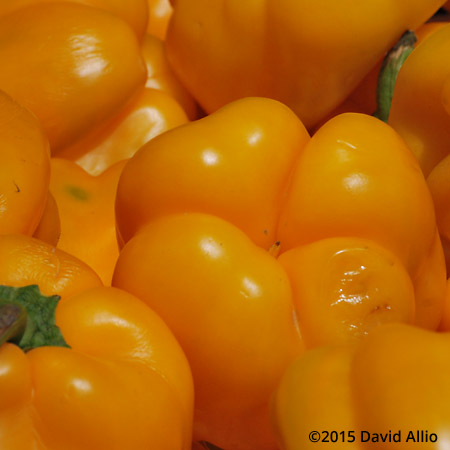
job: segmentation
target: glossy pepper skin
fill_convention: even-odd
[[[361,339],[382,323],[395,322],[414,323],[416,309],[413,284],[405,268],[395,256],[384,248],[366,239],[337,237],[319,240],[307,245],[297,247],[282,254],[278,260],[288,274],[293,293],[293,299],[297,313],[302,337],[306,348],[312,348],[337,343],[346,343]],[[441,303],[440,310],[444,309]]]
[[[99,176],[91,176],[74,162],[60,158],[51,158],[51,170],[50,191],[54,197],[58,208],[61,226],[61,231],[57,246],[62,250],[78,258],[90,266],[101,278],[105,286],[110,284],[115,263],[119,254],[116,236],[114,206],[117,186],[124,162],[117,163]]]
[[[133,30],[122,20],[107,12],[84,5],[65,2],[37,4],[21,9],[0,18],[0,60],[2,67],[0,75],[0,88],[33,112],[41,122],[49,140],[53,154],[96,126],[110,118],[145,84],[146,70],[141,56],[139,43]]]
[[[116,202],[116,214],[119,240],[124,243],[149,222],[168,213],[200,212],[217,215],[239,227],[257,244],[267,249],[279,241],[278,251],[283,253],[294,248],[330,238],[343,237],[367,239],[391,252],[405,268],[413,283],[415,294],[416,324],[433,330],[438,326],[442,312],[445,278],[445,265],[441,240],[436,234],[436,222],[432,198],[428,186],[417,162],[404,142],[390,126],[377,119],[363,114],[347,113],[331,119],[310,139],[301,123],[283,106],[272,99],[250,98],[236,101],[208,117],[170,131],[146,144],[126,165],[119,181]]]
[[[300,121],[287,107],[271,99],[248,98],[235,101],[210,116],[163,133],[142,147],[125,166],[119,181],[116,203],[117,230],[123,246],[113,275],[113,284],[140,297],[162,316],[179,340],[192,366],[197,395],[194,437],[229,450],[275,449],[272,435],[251,432],[260,423],[258,430],[267,430],[268,389],[257,391],[257,386],[269,386],[266,376],[278,377],[281,364],[267,359],[273,342],[287,351],[287,337],[277,331],[296,321],[306,348],[359,340],[381,323],[401,321],[436,330],[443,315],[445,290],[445,265],[435,220],[431,196],[417,161],[394,130],[380,120],[360,114],[345,114],[330,120],[311,139]],[[292,309],[291,319],[280,317],[266,304],[272,294]],[[259,312],[248,322],[249,298],[258,299]],[[267,369],[251,372],[246,363],[257,369],[260,355],[265,354]],[[271,333],[278,333],[278,339],[251,329],[266,330],[266,319],[272,320]],[[233,339],[254,344],[250,337],[258,336],[256,347],[238,346]],[[283,278],[292,292],[278,292]],[[230,337],[224,330],[234,328]],[[241,374],[246,369],[252,376]],[[236,356],[237,350],[246,356]]]
[[[46,205],[50,174],[50,154],[48,141],[40,123],[31,112],[19,104],[4,92],[0,91],[0,205],[0,233],[21,233],[29,235],[33,234],[40,221]]]
[[[125,1],[119,0],[3,0],[0,5],[0,16],[7,15],[17,10],[34,4],[59,2],[64,1],[68,1],[101,9],[112,13],[128,23],[135,32],[138,37],[142,38],[145,32],[147,25],[147,14],[148,9],[147,0],[129,0]]]
[[[383,55],[382,59],[378,62],[355,89],[351,93],[344,102],[339,105],[336,109],[331,112],[329,116],[315,127],[317,129],[327,121],[337,115],[347,112],[351,112],[364,113],[372,116],[377,109],[377,92],[378,76],[384,59],[386,55]],[[427,22],[414,30],[414,34],[417,39],[415,46],[418,45],[436,30],[446,25],[446,22]]]
[[[176,0],[166,40],[169,59],[176,73],[208,114],[235,99],[250,96],[258,96],[274,98],[291,107],[309,130],[344,100],[383,55],[407,29],[414,29],[423,23],[443,4],[444,0],[416,0],[405,3],[389,0],[347,1],[343,4],[326,0],[316,1],[273,0],[240,2],[235,0],[224,0],[213,2],[206,0]]]
[[[147,33],[151,34],[163,40],[165,39],[169,22],[173,11],[170,0],[148,0],[148,14]]]
[[[142,450],[152,448],[160,450],[189,450],[191,441],[192,403],[193,396],[191,375],[185,356],[168,328],[157,315],[132,295],[113,288],[99,287],[59,301],[56,311],[56,323],[70,347],[43,346],[24,353],[20,348],[8,343],[0,347],[1,358],[0,443],[3,450],[59,450],[63,448],[73,450],[124,450]]]
[[[441,56],[450,52],[450,23],[431,33],[410,55],[401,68],[396,83],[389,118],[389,124],[400,134],[416,157],[425,175],[428,176],[433,168],[449,153],[448,144],[450,137],[450,116],[449,112],[450,96],[450,64],[447,58]],[[424,71],[422,67],[430,67],[430,70]]]
[[[303,125],[289,108],[273,100],[257,98],[249,98],[233,102],[214,114],[167,132],[155,138],[140,149],[125,167],[119,182],[116,204],[116,212],[118,232],[121,242],[126,242],[143,226],[151,220],[171,213],[182,212],[202,212],[218,215],[242,229],[256,244],[269,248],[276,240],[275,235],[279,213],[292,168],[309,137]]]
[[[449,372],[448,353],[450,349],[450,334],[432,332],[401,324],[381,325],[358,344],[347,346],[327,346],[308,352],[291,365],[285,374],[274,396],[272,412],[273,422],[278,434],[280,449],[287,450],[329,448],[330,443],[312,442],[307,437],[312,430],[354,430],[355,438],[354,442],[335,444],[342,448],[354,450],[373,449],[387,450],[412,448],[416,446],[429,450],[442,449],[448,440],[450,393],[448,382]],[[401,442],[361,442],[361,429],[374,433],[401,432]],[[406,440],[410,430],[427,430],[428,434],[435,433],[438,437],[436,442],[424,442],[419,444]]]
[[[270,426],[268,411],[268,400],[280,377],[289,364],[303,349],[297,326],[288,278],[279,264],[269,253],[258,247],[239,229],[222,219],[207,214],[181,214],[162,217],[151,222],[126,244],[119,256],[113,279],[113,285],[138,296],[163,318],[173,332],[185,352],[192,370],[195,389],[195,416],[194,439],[208,441],[226,450],[276,449]]]
[[[57,157],[74,161],[91,175],[95,176],[103,173],[116,164],[132,157],[136,152],[141,147],[156,136],[170,129],[188,122],[185,112],[175,99],[167,93],[154,89],[145,88],[109,122],[98,128],[70,146],[60,151]]]
[[[122,160],[130,158],[140,147],[159,134],[187,122],[189,118],[194,119],[197,115],[197,107],[192,97],[176,78],[167,61],[164,50],[163,42],[157,38],[147,34],[141,44],[141,51],[147,70],[147,80],[144,88],[139,91],[136,95],[107,122],[96,128],[67,147],[62,149],[58,153],[59,157],[74,161],[92,175],[98,175],[114,164]]]
[[[407,146],[393,129],[378,119],[362,114],[348,113],[334,117],[321,128],[304,148],[295,168],[287,197],[281,212],[277,237],[284,251],[299,245],[329,237],[350,236],[370,239],[385,247],[398,256],[412,276],[428,251],[434,238],[436,224],[432,199],[420,168]]]

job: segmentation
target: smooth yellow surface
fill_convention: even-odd
[[[195,391],[195,421],[194,436],[196,440],[204,440],[225,449],[246,450],[276,450],[269,422],[268,404],[271,394],[287,366],[302,350],[302,343],[298,332],[288,277],[275,259],[267,252],[256,246],[240,229],[217,217],[200,214],[167,215],[151,222],[124,246],[120,254],[113,278],[113,284],[139,297],[161,316],[173,332],[185,352],[193,372]]]
[[[139,43],[133,30],[122,20],[107,12],[87,6],[69,2],[36,4],[16,11],[0,18],[0,88],[33,112],[41,122],[49,140],[53,154],[99,124],[115,115],[145,82],[146,70],[141,56]]]
[[[166,93],[158,90],[145,88],[111,121],[103,126],[98,128],[72,145],[58,152],[58,157],[73,160],[91,175],[99,175],[118,162],[131,158],[136,152],[141,147],[156,136],[170,129],[185,123],[189,120],[182,108],[173,97]]]
[[[360,450],[359,444],[348,442],[332,442],[324,443],[309,441],[310,432],[335,431],[340,432],[355,431],[355,437],[358,432],[355,420],[356,411],[354,411],[351,387],[349,380],[354,349],[350,346],[326,346],[308,352],[292,364],[285,373],[272,399],[272,422],[277,434],[278,441],[282,450],[307,450],[335,448],[341,450]]]
[[[407,450],[417,448],[429,450],[443,450],[449,445],[450,389],[448,381],[450,369],[448,355],[450,351],[450,334],[434,332],[402,324],[389,324],[378,327],[358,344],[338,347],[334,346],[320,348],[307,353],[292,364],[285,374],[275,394],[272,411],[274,425],[277,431],[281,450],[317,449],[332,448],[355,450],[375,449],[386,450]],[[324,438],[323,430],[354,430],[356,439],[353,443],[342,443],[342,437],[337,443],[309,442],[309,433],[318,430]],[[379,434],[400,433],[400,442],[361,442],[361,430]],[[437,434],[437,442],[426,441],[418,443],[407,439],[410,430],[415,437],[417,430]]]
[[[124,242],[128,241],[134,233],[151,220],[171,213],[182,212],[200,212],[217,215],[229,221],[240,228],[258,245],[268,248],[275,242],[276,224],[292,167],[310,137],[299,120],[287,107],[276,101],[260,98],[248,98],[230,104],[210,116],[169,131],[153,139],[141,148],[125,167],[119,182],[116,204],[118,233]]]
[[[148,14],[147,33],[151,34],[159,38],[164,40],[166,35],[169,22],[172,15],[173,9],[170,3],[170,0],[148,0]]]
[[[404,142],[392,128],[379,120],[363,114],[347,113],[331,119],[316,133],[305,147],[295,169],[288,195],[280,217],[277,240],[281,241],[281,250],[285,251],[296,246],[329,237],[345,236],[367,238],[388,249],[400,259],[410,274],[414,276],[422,260],[428,253],[434,238],[436,224],[432,199],[423,175],[417,162]]]
[[[433,168],[449,154],[448,143],[450,139],[450,116],[448,108],[450,101],[450,90],[448,89],[450,77],[450,60],[444,56],[450,52],[450,23],[432,32],[410,55],[403,65],[397,77],[389,119],[389,123],[403,138],[419,162],[424,173],[427,177]]]
[[[309,130],[342,102],[407,29],[415,29],[427,20],[443,4],[445,0],[347,0],[338,2],[326,0],[200,0],[177,0],[166,37],[168,56],[177,74],[202,107],[209,113],[235,99],[250,96],[272,97],[292,107]]]

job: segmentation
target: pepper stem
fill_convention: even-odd
[[[373,115],[386,123],[388,121],[396,80],[399,72],[403,64],[414,48],[417,38],[413,31],[407,30],[402,36],[392,49],[386,54],[379,72],[377,86],[377,109]]]
[[[27,351],[42,346],[59,346],[68,347],[68,346],[55,322],[55,313],[57,304],[60,299],[58,295],[50,296],[44,296],[40,291],[38,285],[32,285],[18,288],[0,285],[0,345],[6,342],[11,342],[17,344],[22,350]]]

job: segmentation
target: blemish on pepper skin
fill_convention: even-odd
[[[89,198],[89,193],[85,190],[77,186],[71,185],[66,185],[64,189],[67,193],[77,200],[82,201],[87,201]]]
[[[391,310],[391,306],[388,304],[384,304],[382,305],[378,305],[373,308],[372,312],[377,312],[381,310],[387,311]]]
[[[15,181],[13,181],[14,186],[15,186],[17,194],[18,193],[22,192],[21,191],[19,187]]]
[[[272,256],[276,258],[277,258],[279,254],[281,249],[280,247],[281,243],[280,241],[277,241],[268,249],[268,253]]]

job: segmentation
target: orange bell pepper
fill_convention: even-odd
[[[28,110],[21,106],[3,92],[0,91],[0,144],[1,148],[0,157],[0,234],[9,233],[22,233],[32,235],[40,221],[46,205],[50,174],[50,155],[48,142],[40,124]]]
[[[415,0],[404,3],[374,0],[345,2],[345,8],[340,2],[324,1],[274,0],[243,2],[224,0],[219,3],[206,0],[176,0],[166,40],[168,56],[176,73],[203,108],[209,113],[236,99],[249,96],[273,97],[291,107],[309,130],[342,102],[407,29],[415,29],[426,21],[446,0]]]
[[[450,103],[450,91],[445,88],[450,75],[450,64],[447,58],[441,56],[450,52],[450,24],[446,24],[430,34],[411,54],[400,69],[396,83],[389,118],[389,124],[400,134],[416,157],[424,173],[428,176],[437,163],[443,159],[449,152],[447,144],[450,138],[450,115],[446,105]],[[425,66],[433,69],[424,71]]]
[[[319,240],[290,250],[282,254],[278,259],[290,278],[295,308],[298,312],[300,329],[306,347],[311,348],[321,345],[350,342],[365,336],[376,326],[383,323],[396,322],[408,323],[434,330],[439,326],[443,314],[446,288],[446,269],[443,251],[439,236],[436,231],[433,243],[414,277],[410,277],[402,264],[391,252],[367,239],[338,237]]]
[[[449,369],[450,334],[433,332],[401,324],[390,324],[378,327],[368,336],[357,344],[344,346],[328,346],[310,351],[290,366],[275,393],[272,406],[272,416],[281,450],[320,449],[333,447],[357,450],[372,448],[382,450],[421,448],[430,450],[445,447],[449,427],[450,407]]]
[[[27,6],[39,3],[45,3],[67,1],[73,2],[90,6],[110,12],[116,15],[129,24],[139,38],[143,38],[147,25],[147,19],[148,9],[147,0],[129,0],[125,1],[121,0],[3,0],[0,4],[0,16],[4,16]]]
[[[289,276],[293,292],[293,299],[298,315],[302,337],[307,348],[311,348],[339,342],[345,343],[357,340],[366,335],[379,324],[393,322],[413,323],[415,316],[415,304],[414,289],[411,279],[401,262],[391,253],[384,248],[366,239],[337,237],[315,241],[310,244],[298,247],[284,253],[279,257],[279,261]],[[439,304],[441,312],[444,305]]]
[[[280,240],[282,251],[323,238],[341,236],[368,238],[386,247],[399,257],[412,276],[432,245],[436,226],[432,201],[426,182],[408,148],[392,129],[380,121],[365,115],[345,114],[332,119],[315,134],[311,141],[300,121],[285,106],[268,99],[250,98],[234,102],[216,113],[192,123],[169,131],[147,143],[127,164],[120,178],[116,202],[118,234],[122,242],[126,241],[150,220],[174,212],[202,212],[218,215],[244,230],[254,242],[266,248]]]
[[[131,295],[114,288],[100,287],[89,290],[56,303],[57,298],[40,296],[36,286],[14,290],[2,285],[0,307],[2,323],[18,327],[25,319],[27,327],[17,336],[5,334],[5,326],[2,330],[0,354],[0,447],[4,450],[99,450],[142,450],[152,448],[160,450],[189,450],[191,445],[193,392],[191,373],[185,357],[174,337],[161,319],[140,301]],[[6,338],[19,344],[3,343]]]
[[[53,154],[93,128],[113,116],[145,83],[146,72],[136,35],[124,21],[107,12],[83,5],[66,2],[35,4],[0,17],[0,88],[33,112],[40,120],[48,137]]]
[[[267,421],[268,388],[295,352],[278,354],[278,363],[268,358],[275,343],[286,352],[293,348],[293,338],[285,335],[291,327],[298,327],[304,342],[297,338],[297,351],[326,343],[344,343],[365,336],[379,323],[401,321],[436,330],[443,315],[446,277],[442,246],[437,232],[432,200],[419,164],[392,127],[375,118],[359,114],[344,114],[329,121],[311,139],[299,119],[285,106],[271,99],[247,98],[232,103],[209,116],[164,133],[144,145],[127,163],[120,177],[116,200],[117,233],[123,246],[114,271],[113,284],[140,297],[165,319],[184,349],[192,368],[197,392],[194,437],[229,450],[276,449]],[[260,354],[265,354],[264,369],[260,368]],[[273,296],[279,300],[276,307],[268,300]],[[289,286],[279,292],[281,281]],[[269,332],[265,321],[271,319]],[[233,323],[233,333],[226,332]]]
[[[42,293],[47,296],[56,295],[65,298],[95,287],[102,286],[102,282],[96,273],[87,265],[75,257],[47,243],[29,236],[12,234],[10,235],[0,235],[0,253],[2,257],[0,261],[0,285],[19,287],[35,284],[39,286]]]
[[[184,126],[176,128],[156,137],[141,148],[126,166],[120,179],[116,203],[116,212],[119,240],[126,243],[145,223],[158,217],[175,212],[204,212],[217,215],[231,222],[247,233],[253,241],[267,249],[274,243],[278,217],[290,172],[305,143],[309,140],[309,135],[302,124],[289,108],[273,100],[254,98],[249,98],[228,105],[216,113]]]
[[[436,225],[432,199],[425,180],[417,163],[408,148],[394,130],[379,120],[363,114],[348,113],[335,117],[325,124],[313,137],[298,160],[287,197],[280,216],[280,224],[277,236],[283,250],[320,239],[339,236],[360,237],[370,239],[380,244],[398,256],[412,276],[430,248],[434,239]]]
[[[93,268],[100,277],[105,285],[110,284],[115,263],[119,254],[115,227],[114,204],[118,180],[125,162],[116,164],[99,176],[93,176],[87,173],[74,162],[59,158],[51,158],[51,170],[50,190],[55,199],[58,206],[61,225],[61,232],[57,247],[75,256]]]
[[[162,317],[176,336],[186,354],[193,373],[195,392],[195,439],[208,441],[225,449],[275,449],[268,413],[268,402],[270,395],[287,366],[303,350],[297,327],[288,278],[281,267],[271,255],[253,244],[243,232],[222,219],[209,215],[185,214],[162,217],[154,221],[127,243],[121,252],[114,273],[113,284],[139,297]]]
[[[134,98],[109,121],[58,152],[58,156],[75,161],[91,175],[98,175],[117,162],[131,157],[142,146],[154,137],[163,132],[187,122],[186,113],[192,119],[197,116],[197,107],[191,96],[175,77],[169,66],[164,53],[163,43],[155,37],[146,35],[142,43],[142,53],[147,69],[147,76],[146,87],[136,94]]]
[[[166,35],[168,26],[173,10],[171,5],[170,0],[148,0],[148,8],[149,12],[147,28],[147,33],[151,34],[159,38],[164,40]]]
[[[352,93],[334,110],[330,114],[326,119],[321,122],[317,128],[333,117],[346,112],[354,112],[363,113],[371,115],[377,110],[377,91],[378,77],[383,60],[380,60],[372,69]],[[423,24],[414,31],[416,39],[415,48],[436,30],[446,25],[446,22],[434,21]]]
[[[165,92],[146,88],[112,120],[82,138],[70,146],[63,149],[58,153],[58,157],[74,161],[91,175],[96,176],[101,174],[118,162],[131,158],[137,150],[154,137],[170,129],[183,124],[188,121],[185,113],[175,99]]]

